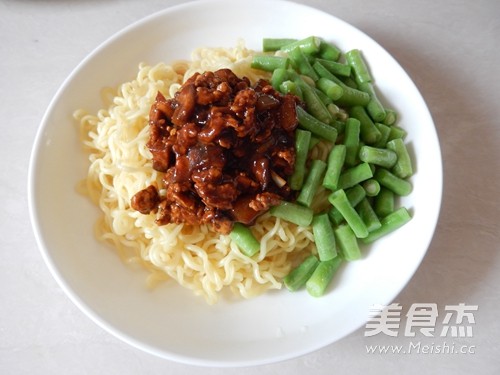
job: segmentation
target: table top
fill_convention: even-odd
[[[427,254],[412,280],[394,301],[402,310],[398,337],[383,334],[369,337],[365,326],[336,343],[302,357],[274,364],[238,369],[239,374],[338,374],[384,373],[495,374],[500,368],[498,336],[500,325],[497,315],[500,304],[500,229],[500,205],[496,194],[500,193],[500,110],[498,90],[500,86],[500,2],[489,0],[469,2],[458,0],[435,1],[361,0],[304,0],[298,1],[330,13],[364,31],[390,52],[411,76],[430,108],[441,144],[444,173],[444,184],[441,214],[434,237]],[[81,60],[104,40],[131,23],[165,8],[182,2],[178,0],[48,1],[18,1],[0,0],[0,130],[0,195],[5,203],[0,218],[0,374],[230,374],[234,369],[195,367],[158,358],[128,345],[98,327],[69,300],[49,272],[36,245],[28,214],[27,180],[30,152],[42,117],[51,99],[66,77]],[[413,336],[402,328],[421,308],[436,308],[443,320],[442,329],[449,328],[448,334],[428,337],[424,334]],[[461,315],[464,319],[453,324],[451,318]]]

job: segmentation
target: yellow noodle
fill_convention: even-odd
[[[152,168],[151,155],[146,145],[148,140],[148,113],[158,91],[171,98],[183,82],[195,72],[225,68],[231,68],[239,77],[246,76],[253,82],[270,75],[250,69],[250,61],[255,52],[247,49],[241,41],[235,48],[201,48],[194,51],[191,61],[178,61],[170,65],[162,63],[152,66],[142,63],[138,67],[137,78],[114,89],[106,88],[102,90],[103,108],[94,115],[79,109],[74,114],[80,126],[80,133],[85,151],[89,153],[89,164],[88,174],[77,190],[86,193],[102,212],[102,216],[96,224],[95,231],[97,238],[110,244],[125,263],[138,265],[150,271],[147,283],[150,287],[168,279],[172,279],[195,294],[204,297],[209,304],[217,302],[223,290],[230,290],[235,294],[244,298],[251,298],[270,289],[278,289],[282,287],[281,279],[288,273],[293,265],[315,250],[311,229],[299,227],[266,214],[259,218],[252,229],[261,243],[260,253],[252,258],[244,256],[230,237],[214,232],[204,225],[194,226],[180,224],[156,225],[154,215],[143,215],[130,208],[130,199],[137,192],[152,184],[161,185],[161,175]],[[315,152],[324,156],[325,148],[321,144]]]

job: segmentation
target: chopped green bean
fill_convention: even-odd
[[[313,134],[319,137],[330,141],[334,143],[337,137],[337,131],[334,127],[323,122],[311,115],[298,105],[296,111],[299,124],[302,128],[309,131]]]
[[[279,91],[283,94],[291,94],[295,95],[301,99],[303,99],[303,96],[299,86],[294,82],[290,80],[286,80],[280,84]]]
[[[380,220],[381,224],[380,228],[377,229],[369,233],[368,236],[361,240],[365,243],[370,243],[392,232],[401,227],[405,224],[411,220],[411,216],[405,207],[401,207],[390,214],[386,216]]]
[[[312,227],[314,238],[315,243],[318,255],[320,261],[326,261],[331,259],[337,256],[336,244],[335,241],[334,232],[332,227],[327,213],[323,213],[314,216],[312,223]]]
[[[297,70],[302,74],[307,76],[311,78],[315,81],[319,78],[318,76],[310,64],[306,56],[302,50],[298,46],[287,53],[292,63]]]
[[[365,143],[370,145],[376,143],[381,136],[380,132],[375,126],[373,122],[367,113],[364,107],[356,105],[356,106],[351,107],[350,111],[350,115],[360,121],[360,130],[361,138]]]
[[[295,268],[287,275],[283,278],[284,285],[291,291],[296,291],[306,284],[307,281],[311,276],[319,263],[318,259],[313,255],[311,255],[306,258]]]
[[[317,94],[314,88],[309,85],[302,79],[298,79],[294,81],[299,85],[302,92],[304,101],[308,112],[318,120],[326,124],[330,124],[333,120],[333,118],[326,106],[320,99]]]
[[[351,66],[346,64],[343,64],[338,62],[320,59],[316,59],[316,63],[317,62],[325,67],[331,73],[337,76],[345,77],[349,77],[351,74]]]
[[[363,106],[368,104],[370,100],[370,95],[364,92],[348,86],[327,69],[327,68],[317,61],[312,64],[313,68],[320,77],[329,79],[334,82],[338,85],[343,88],[343,93],[341,97],[335,101],[340,104],[349,106],[356,105],[361,105]]]
[[[313,210],[307,207],[294,203],[290,202],[282,201],[279,205],[271,207],[269,211],[271,215],[290,222],[295,224],[299,226],[306,227],[310,225],[313,219]]]
[[[303,39],[294,41],[288,44],[284,45],[279,49],[282,51],[289,52],[298,46],[302,51],[303,53],[311,55],[318,52],[320,50],[321,42],[321,38],[314,36],[310,36]]]
[[[320,47],[318,53],[319,57],[326,60],[331,61],[337,61],[341,54],[341,50],[334,45],[322,39],[321,39],[320,43]]]
[[[346,122],[344,137],[344,143],[346,146],[346,155],[345,162],[347,166],[355,166],[358,162],[358,155],[360,136],[360,121],[354,118],[349,118]]]
[[[311,132],[304,130],[300,129],[296,129],[295,134],[295,145],[296,155],[295,162],[294,171],[289,181],[290,188],[293,190],[300,190],[302,187],[306,171],[306,163],[309,150],[309,146],[311,138]]]
[[[394,166],[397,160],[397,154],[393,151],[389,149],[372,147],[372,146],[365,145],[360,148],[359,152],[359,156],[360,160],[368,163],[373,164],[387,168],[390,168]]]
[[[390,141],[397,138],[405,139],[407,135],[407,132],[403,129],[401,127],[395,126],[391,126],[390,128],[390,132],[389,136],[388,141]]]
[[[378,217],[382,218],[386,216],[394,211],[395,200],[394,193],[389,189],[382,186],[379,193],[375,199],[374,204],[374,209]]]
[[[324,187],[333,191],[337,189],[339,177],[343,167],[346,155],[346,145],[338,144],[333,147],[328,156],[326,173],[322,184]]]
[[[372,178],[372,179],[365,180],[362,184],[367,196],[371,197],[376,196],[379,194],[381,188],[379,182],[376,180]]]
[[[386,116],[383,121],[383,124],[386,125],[390,126],[394,124],[396,124],[395,123],[397,119],[397,112],[392,109],[387,108],[385,109],[386,115]]]
[[[366,82],[373,82],[371,75],[362,55],[360,50],[356,49],[345,52],[345,57],[346,61],[352,68],[354,75],[355,79],[358,84]]]
[[[230,233],[230,237],[237,245],[243,254],[249,257],[251,257],[257,253],[260,249],[260,244],[258,240],[254,236],[251,230],[246,226],[241,223],[235,222],[233,227]]]
[[[263,38],[262,45],[264,53],[265,52],[270,52],[279,50],[283,47],[297,41],[297,39],[287,38]]]
[[[281,68],[287,69],[290,63],[290,59],[286,57],[270,55],[255,55],[252,59],[251,68],[256,69],[272,72],[276,69]]]
[[[404,142],[401,138],[395,138],[387,143],[387,148],[393,151],[397,154],[397,161],[393,167],[392,172],[398,177],[403,179],[409,177],[413,174],[413,170],[410,156]]]
[[[314,88],[318,97],[321,101],[326,107],[328,109],[328,105],[333,104],[333,100],[324,92],[317,87],[315,86]],[[317,80],[315,84],[317,84],[318,81]],[[327,111],[331,112],[330,111],[330,110]],[[333,115],[332,116],[333,118]]]
[[[288,79],[288,70],[284,68],[276,68],[272,73],[272,75],[270,81],[271,85],[277,90],[279,90],[280,86],[284,81]]]
[[[335,120],[332,125],[333,126],[337,129],[338,136],[343,134],[345,130],[346,122],[341,120]],[[341,116],[341,112],[339,112],[339,116]]]
[[[334,231],[339,250],[340,250],[343,258],[348,261],[352,261],[357,260],[361,258],[361,251],[359,247],[358,240],[350,226],[346,224],[340,224]]]
[[[375,125],[381,134],[381,135],[377,142],[373,144],[374,147],[385,148],[389,138],[389,136],[391,129],[389,126],[382,123],[375,123]]]
[[[320,261],[312,274],[306,283],[306,289],[311,296],[315,297],[319,297],[324,295],[325,291],[328,286],[342,263],[342,258],[338,256],[328,261]]]
[[[379,219],[370,203],[366,197],[357,205],[356,210],[367,228],[368,232],[371,232],[379,228],[380,228],[381,224]]]
[[[319,89],[323,92],[330,98],[333,100],[336,100],[340,98],[343,94],[343,88],[336,83],[326,78],[322,77],[317,80],[316,84]]]
[[[373,177],[373,172],[369,164],[363,162],[342,172],[339,178],[338,188],[343,189],[347,188],[352,187],[357,184]]]
[[[363,238],[368,235],[368,231],[364,223],[352,205],[350,204],[345,192],[343,189],[339,189],[331,194],[328,199],[333,206],[340,212],[355,234],[359,238]]]
[[[412,190],[412,186],[410,182],[406,180],[400,178],[395,175],[388,170],[383,168],[378,168],[375,173],[375,178],[382,186],[386,187],[391,190],[396,194],[401,196],[405,196],[410,194]]]
[[[358,85],[355,80],[351,78],[351,76],[347,77],[342,77],[341,79],[342,81],[345,85],[354,89],[358,89]],[[369,97],[368,93],[367,96]]]
[[[362,187],[361,185],[356,185],[349,189],[345,190],[346,195],[348,200],[352,207],[356,207],[366,195],[366,191]],[[332,206],[328,213],[330,219],[334,224],[338,225],[343,221],[343,217],[341,213],[333,206]]]
[[[322,65],[332,73],[332,74],[345,77],[349,77],[351,74],[351,66],[337,62],[323,59],[316,59],[316,61]]]
[[[368,93],[370,96],[370,100],[366,107],[368,113],[374,121],[379,122],[384,120],[386,115],[385,109],[378,98],[374,88],[371,82],[363,82],[359,84],[359,89],[364,92]]]
[[[323,160],[316,159],[311,162],[311,164],[309,168],[309,172],[304,182],[301,190],[296,200],[299,203],[307,207],[310,207],[314,197],[322,181],[327,164]]]

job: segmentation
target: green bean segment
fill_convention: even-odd
[[[249,257],[251,257],[257,253],[260,249],[260,244],[258,240],[254,236],[250,229],[246,226],[238,222],[234,224],[232,231],[231,230],[230,234],[231,239],[235,242],[240,249],[243,254]]]
[[[318,259],[313,255],[309,255],[301,264],[291,271],[288,275],[284,277],[283,281],[286,287],[291,291],[296,291],[306,284],[307,281],[311,276],[319,263]]]
[[[319,297],[324,295],[325,291],[333,278],[336,272],[342,264],[342,259],[339,255],[327,261],[320,261],[317,265],[315,269],[309,278],[306,282],[306,289],[309,294],[314,297]]]

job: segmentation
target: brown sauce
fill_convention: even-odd
[[[252,87],[247,77],[239,78],[229,69],[222,69],[214,72],[196,73],[186,81],[172,99],[167,99],[159,92],[150,112],[150,137],[147,144],[153,156],[153,168],[164,173],[161,187],[151,186],[135,194],[131,201],[131,206],[143,214],[156,213],[156,221],[159,226],[169,223],[207,224],[220,233],[229,234],[235,221],[251,225],[257,217],[282,200],[291,200],[293,194],[286,181],[293,172],[295,159],[295,145],[294,132],[298,124],[295,110],[298,100],[295,96],[279,94],[266,80],[261,80]],[[159,190],[166,192],[160,195]]]

